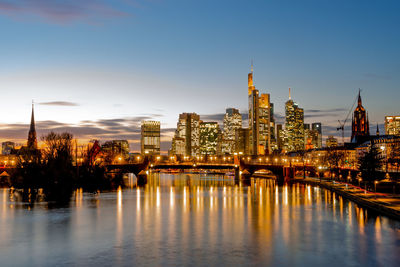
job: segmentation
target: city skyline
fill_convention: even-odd
[[[247,113],[246,75],[250,68],[250,60],[254,59],[254,85],[261,91],[271,95],[270,102],[275,104],[275,123],[283,123],[284,111],[288,87],[293,88],[292,97],[304,109],[305,123],[322,122],[324,139],[329,135],[340,137],[337,120],[343,120],[351,106],[359,87],[363,90],[363,104],[368,111],[372,133],[376,124],[384,130],[384,116],[399,115],[396,100],[400,95],[397,86],[399,82],[399,35],[396,30],[398,3],[389,0],[384,6],[371,1],[323,3],[312,1],[308,4],[293,3],[281,4],[255,1],[250,4],[238,1],[211,3],[194,3],[182,2],[171,4],[160,1],[141,1],[132,6],[129,1],[97,1],[98,7],[91,3],[39,1],[32,4],[0,1],[0,22],[5,25],[4,40],[0,47],[5,51],[0,76],[3,92],[7,97],[0,107],[1,116],[0,123],[0,140],[25,141],[29,128],[31,98],[37,103],[35,113],[38,138],[52,129],[70,131],[79,139],[99,138],[103,140],[122,139],[133,141],[132,150],[140,151],[140,122],[144,119],[161,121],[161,147],[164,152],[169,148],[179,114],[183,112],[196,112],[206,121],[219,121],[221,127],[225,109],[230,107],[239,109],[242,114]],[[349,138],[351,124],[347,122],[345,137]]]

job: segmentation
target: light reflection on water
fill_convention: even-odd
[[[294,266],[359,266],[400,266],[400,224],[385,217],[377,216],[330,192],[319,188],[300,184],[277,186],[273,180],[254,179],[249,183],[235,182],[231,177],[182,174],[175,175],[153,174],[144,187],[136,187],[132,178],[128,189],[98,194],[88,194],[79,189],[75,192],[69,208],[48,209],[46,203],[37,203],[28,211],[28,203],[21,203],[15,195],[10,195],[7,189],[0,190],[0,215],[0,252],[1,266],[19,266],[23,265],[38,266],[70,265],[85,266],[91,265],[200,266],[220,266],[224,265],[241,266]]]

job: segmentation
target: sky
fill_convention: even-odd
[[[398,19],[400,1],[336,0],[266,0],[260,1],[212,0],[85,0],[0,0],[0,88],[2,95],[0,107],[0,141],[11,140],[21,143],[26,142],[29,127],[32,99],[35,103],[36,125],[39,137],[50,131],[69,131],[81,140],[98,139],[103,140],[128,139],[134,152],[140,149],[140,122],[147,119],[162,121],[162,151],[168,150],[179,114],[185,112],[196,112],[205,120],[221,120],[226,108],[235,106],[245,115],[247,108],[247,76],[252,59],[254,63],[254,83],[261,93],[269,93],[275,108],[276,120],[283,123],[284,105],[288,98],[288,88],[292,87],[292,97],[305,111],[305,123],[322,122],[324,138],[329,135],[341,136],[336,130],[339,120],[344,120],[360,88],[364,106],[369,113],[371,132],[375,132],[377,123],[383,129],[384,115],[400,115],[398,102],[400,98],[400,23]],[[351,117],[346,124],[346,136],[350,136]]]

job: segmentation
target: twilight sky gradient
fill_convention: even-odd
[[[292,97],[305,110],[306,122],[321,121],[324,126],[324,134],[336,134],[337,120],[345,117],[352,104],[358,88],[362,88],[363,103],[370,116],[371,132],[375,132],[376,123],[382,124],[385,115],[399,114],[400,85],[400,23],[398,18],[400,2],[395,0],[375,1],[362,0],[246,1],[224,0],[220,1],[162,0],[0,0],[1,49],[0,84],[2,95],[0,110],[0,141],[9,140],[24,142],[27,137],[31,100],[37,103],[35,112],[39,136],[52,129],[70,131],[82,139],[99,138],[105,140],[121,138],[130,140],[132,150],[139,150],[140,124],[141,119],[160,120],[163,128],[162,149],[167,150],[179,113],[194,112],[201,114],[204,120],[219,120],[226,107],[237,107],[245,114],[247,109],[247,74],[250,68],[250,60],[254,59],[255,86],[262,92],[270,93],[278,121],[282,121],[289,86],[293,88]]]

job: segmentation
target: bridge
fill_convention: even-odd
[[[220,170],[233,170],[235,173],[235,179],[249,179],[255,172],[263,170],[271,172],[276,178],[280,182],[293,178],[296,170],[300,168],[299,166],[287,166],[283,162],[279,163],[277,161],[265,162],[267,161],[262,162],[249,158],[240,158],[237,156],[229,158],[221,158],[217,161],[215,156],[205,160],[198,158],[180,161],[168,159],[162,161],[160,156],[152,160],[147,155],[134,162],[111,164],[106,166],[108,172],[117,172],[134,173],[138,179],[139,182],[144,183],[147,179],[147,175],[149,174],[149,170],[160,170],[164,169],[183,170],[189,169]],[[302,165],[301,170],[305,169]]]

